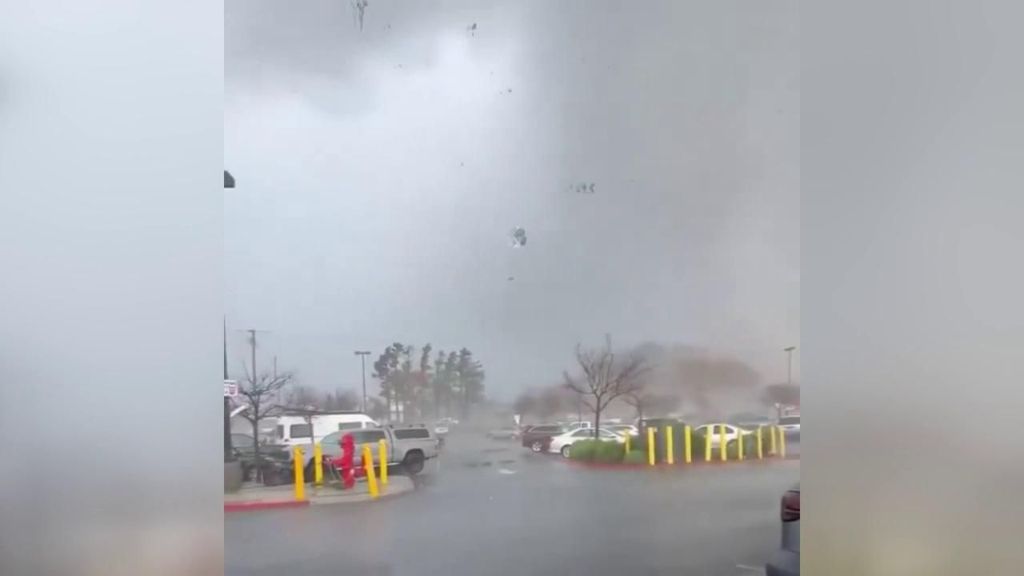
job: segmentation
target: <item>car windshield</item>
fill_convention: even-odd
[[[299,2],[227,0],[223,16],[223,157],[232,178],[215,203],[223,212],[223,254],[216,255],[223,305],[226,432],[276,428],[282,454],[302,455],[282,472],[251,470],[252,455],[225,442],[225,466],[236,455],[245,462],[225,474],[225,500],[284,501],[258,513],[225,515],[224,574],[448,574],[757,574],[778,538],[778,492],[799,479],[799,427],[781,429],[800,408],[800,228],[800,28],[796,7],[772,2],[405,2],[394,0]],[[761,434],[746,434],[733,424],[769,418]],[[350,432],[357,450],[343,466],[339,441]],[[202,382],[181,382],[182,389],[200,390]]]

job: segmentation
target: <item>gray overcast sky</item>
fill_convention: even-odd
[[[225,163],[240,187],[225,191],[225,304],[229,329],[260,328],[262,362],[277,354],[280,367],[297,370],[303,383],[320,388],[355,387],[360,379],[356,347],[379,352],[393,340],[445,349],[467,346],[486,364],[488,395],[507,400],[526,387],[553,383],[571,363],[575,342],[596,343],[608,332],[621,347],[649,341],[698,345],[748,361],[768,382],[785,379],[784,346],[800,342],[799,26],[796,2],[397,2],[371,0],[360,32],[349,1],[227,0],[225,20]],[[232,371],[246,358],[244,336],[230,334]],[[526,228],[528,245],[514,250],[507,236],[514,226]],[[571,184],[593,181],[595,194],[576,194]]]

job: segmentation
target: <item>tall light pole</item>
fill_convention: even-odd
[[[783,349],[787,354],[787,385],[792,385],[792,353],[796,347],[794,346],[790,346]]]
[[[365,360],[366,356],[370,355],[371,351],[358,351],[358,350],[353,353],[361,358],[362,370],[362,412],[365,414],[367,410],[366,377],[365,376]]]

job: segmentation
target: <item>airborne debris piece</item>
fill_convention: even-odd
[[[475,36],[475,32],[477,29],[477,25],[474,21],[474,23],[467,27],[467,29],[469,32],[471,36]]]
[[[581,183],[570,185],[570,189],[576,193],[581,194],[595,194],[595,184],[591,182],[586,183]]]
[[[514,276],[508,276],[507,279],[509,281],[513,281],[515,279]]]
[[[527,242],[526,231],[521,227],[516,227],[511,231],[510,236],[512,243],[512,247],[516,248],[525,246]]]
[[[365,10],[368,5],[368,0],[354,0],[352,1],[354,23],[358,25],[361,32],[363,29]]]

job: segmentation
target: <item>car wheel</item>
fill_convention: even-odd
[[[409,475],[416,475],[423,471],[424,465],[424,457],[422,453],[418,452],[411,452],[406,455],[403,461],[403,467]]]
[[[567,445],[562,447],[560,452],[563,457],[568,458],[570,457],[571,445]]]
[[[530,449],[534,452],[539,453],[543,451],[543,446],[542,442],[538,440],[539,441],[535,441],[530,445]]]

